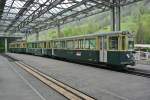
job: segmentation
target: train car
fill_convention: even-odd
[[[44,54],[44,50],[46,47],[46,41],[38,41],[34,42],[28,42],[27,45],[26,53],[39,56],[43,56]]]
[[[108,33],[101,33],[86,35],[70,37],[65,38],[61,38],[53,40],[54,43],[52,44],[54,45],[52,49],[52,56],[54,56],[67,59],[72,60],[83,62],[97,63],[109,65],[119,66],[134,65],[134,59],[133,55],[134,47],[134,41],[133,36],[131,33],[127,32],[110,32]]]
[[[61,58],[69,60],[87,63],[92,63],[109,65],[114,66],[119,66],[124,67],[127,65],[134,65],[134,59],[133,55],[134,47],[134,41],[132,33],[119,31],[117,32],[99,33],[86,35],[76,36],[71,37],[59,38],[47,41],[45,41],[31,42],[27,43],[27,53],[33,54],[34,55],[47,56]]]
[[[14,41],[16,42],[9,43],[9,51],[15,53],[26,53],[27,44],[26,41],[22,41],[18,40],[20,41]]]

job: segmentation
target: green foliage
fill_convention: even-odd
[[[149,0],[144,0],[141,2],[139,2],[132,5],[127,6],[122,8],[121,23],[121,30],[126,30],[137,33],[136,36],[137,43],[150,43],[150,4]],[[90,34],[97,32],[107,32],[111,31],[111,25],[110,12],[106,12],[104,13],[95,15],[87,18],[80,21],[76,21],[76,22],[65,25],[61,28],[61,37],[73,36],[77,35]],[[58,37],[58,34],[57,29],[50,29],[41,33],[40,33],[39,37],[41,38],[38,40],[47,40]],[[28,41],[35,41],[35,35],[33,35],[29,37]]]

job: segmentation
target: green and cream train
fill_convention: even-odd
[[[114,32],[102,33],[91,34],[78,36],[59,38],[46,41],[39,41],[33,42],[19,41],[13,42],[9,44],[9,48],[10,52],[17,53],[23,53],[41,56],[44,56],[55,57],[70,60],[79,62],[90,63],[101,64],[106,65],[110,65],[114,67],[117,66],[124,67],[127,65],[134,65],[134,41],[133,36],[130,32],[122,31],[118,31]]]

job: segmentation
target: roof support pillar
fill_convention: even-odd
[[[27,42],[28,38],[28,33],[25,33],[25,39]]]
[[[39,41],[39,32],[36,32],[36,41]]]
[[[8,50],[7,46],[8,47],[7,43],[8,44],[7,38],[5,38],[5,52],[6,54]]]
[[[121,17],[120,6],[118,7],[116,7],[116,31],[120,31],[121,27]]]
[[[121,15],[120,6],[113,6],[111,10],[111,19],[112,23],[111,21],[112,26],[111,24],[111,30],[114,31],[120,31],[121,27],[121,20],[120,22],[121,18]],[[113,1],[114,3],[114,0]]]
[[[61,36],[60,24],[58,20],[57,25],[57,31],[58,37],[62,37]]]
[[[111,12],[111,30],[114,31],[115,29],[115,10],[114,9],[116,8],[112,7]]]

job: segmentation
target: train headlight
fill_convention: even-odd
[[[128,54],[126,54],[127,58],[130,58],[130,55]]]

